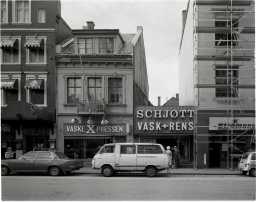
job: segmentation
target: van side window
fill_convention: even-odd
[[[253,153],[251,157],[251,160],[256,160],[256,153]]]
[[[104,153],[114,153],[114,145],[107,145],[109,146],[105,146],[100,152],[101,154]]]
[[[136,153],[136,149],[135,145],[121,145],[121,154],[135,154]]]
[[[158,145],[138,145],[138,154],[159,154],[163,153],[163,152],[160,146]]]

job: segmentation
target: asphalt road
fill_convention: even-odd
[[[140,175],[121,175],[108,178],[97,175],[87,175],[75,174],[70,176],[62,176],[58,177],[42,176],[28,175],[10,176],[2,177],[2,200],[57,200],[61,201],[70,200],[141,200],[255,200],[255,191],[256,183],[255,178],[244,176],[215,176],[201,176],[176,175],[169,176],[163,175],[158,177],[150,178]]]

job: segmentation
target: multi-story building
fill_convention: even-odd
[[[248,0],[190,0],[187,5],[187,9],[183,11],[183,25],[180,49],[180,105],[194,105],[198,109],[195,115],[194,146],[194,166],[199,168],[210,167],[235,168],[242,153],[254,148],[255,144],[255,65],[254,61],[255,41],[255,6],[254,1]]]
[[[56,1],[10,0],[1,0],[1,42],[0,46],[1,70],[1,142],[2,156],[7,148],[17,152],[17,156],[21,153],[37,148],[45,148],[54,147],[55,142],[55,110],[56,92],[55,83],[56,79],[55,58],[55,44],[67,37],[72,33],[67,25],[61,17],[60,6],[60,1]]]
[[[94,22],[87,22],[87,26],[85,26],[81,29],[72,30],[73,36],[57,45],[57,60],[56,58],[57,73],[57,149],[72,157],[85,159],[93,156],[99,147],[105,143],[133,141],[133,114],[135,106],[140,104],[145,105],[149,104],[148,97],[148,84],[145,53],[142,27],[137,27],[137,33],[133,34],[121,34],[118,29],[94,29]]]

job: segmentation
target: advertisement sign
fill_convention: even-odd
[[[235,130],[255,130],[255,118],[253,117],[233,117],[235,118],[229,117],[209,117],[209,130],[232,130],[230,129]]]
[[[64,129],[63,127],[64,135],[65,136],[77,136],[96,135],[123,135],[127,132],[126,125],[124,124],[114,124],[100,125],[84,124],[68,123],[64,123]]]
[[[149,133],[160,134],[167,133],[165,134],[178,133],[192,133],[194,128],[194,123],[193,119],[194,113],[194,109],[191,107],[174,107],[176,108],[170,107],[139,107],[136,109],[135,120],[136,120],[135,125],[135,129],[136,133]]]

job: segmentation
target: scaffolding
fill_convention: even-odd
[[[234,120],[237,115],[237,111],[246,116],[246,111],[250,110],[254,112],[252,117],[255,117],[255,84],[254,86],[255,78],[254,56],[255,44],[254,36],[255,24],[255,20],[254,1],[244,0],[245,1],[233,0],[219,0],[214,1],[204,0],[194,0],[193,5],[193,54],[195,58],[193,63],[194,80],[197,86],[205,86],[205,88],[210,88],[215,89],[215,97],[218,88],[220,95],[219,104],[217,99],[215,100],[216,106],[216,110],[221,110],[225,111],[230,120]],[[226,158],[227,168],[235,168],[234,159],[238,157],[234,155],[235,151],[241,153],[246,152],[238,145],[242,142],[241,139],[246,138],[251,140],[250,144],[255,144],[255,124],[254,128],[244,129],[239,134],[231,127],[227,127],[225,136],[227,137],[226,142],[228,146]],[[211,65],[211,72],[223,74],[219,79],[215,74],[215,83],[202,83],[200,61],[213,61],[213,65]],[[208,128],[208,125],[201,125],[198,121],[198,113],[196,110],[194,118],[194,168],[197,168],[198,156],[198,128]],[[245,89],[254,89],[252,94],[249,96],[247,101],[251,103],[250,109],[245,104],[246,102],[239,97],[239,91],[242,86]],[[198,87],[195,91],[195,97],[197,101],[196,104],[200,110],[201,104],[200,93]],[[220,66],[219,71],[217,66]],[[209,105],[209,108],[214,107]],[[241,72],[248,72],[242,74]],[[241,82],[246,84],[240,84]]]

